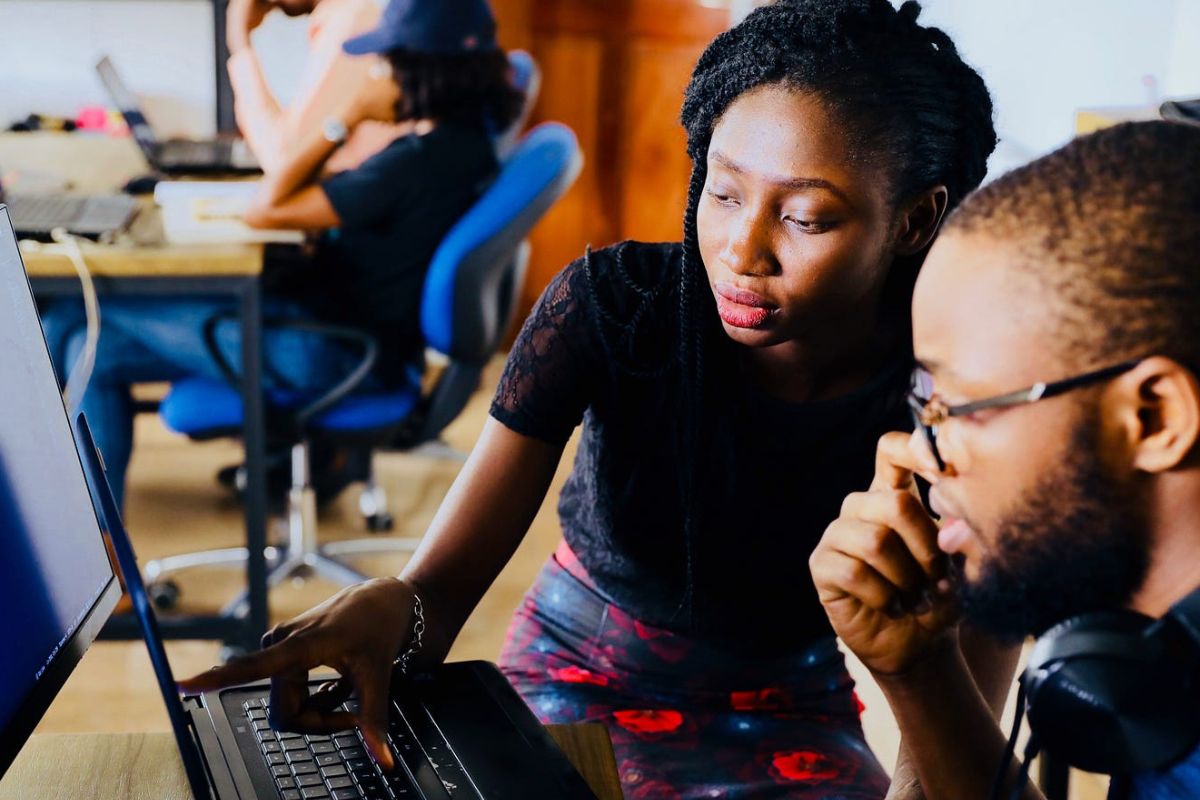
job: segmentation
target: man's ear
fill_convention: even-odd
[[[945,213],[948,202],[948,192],[945,186],[938,185],[911,199],[901,206],[895,245],[895,254],[901,256],[913,255],[920,252],[928,246],[936,233]]]
[[[1144,360],[1128,374],[1117,379],[1120,386],[1111,401],[1118,404],[1117,421],[1122,428],[1132,456],[1132,467],[1151,474],[1176,469],[1191,457],[1200,436],[1200,384],[1192,373],[1175,360],[1162,356],[1154,356]]]

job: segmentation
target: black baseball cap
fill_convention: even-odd
[[[494,16],[486,0],[390,0],[376,28],[362,35],[347,40],[343,46],[345,52],[355,55],[402,50],[438,54],[455,54],[492,51],[497,48]]]

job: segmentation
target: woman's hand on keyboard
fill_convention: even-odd
[[[183,692],[196,693],[270,678],[270,719],[272,727],[314,733],[329,733],[358,726],[373,757],[386,770],[395,764],[386,740],[390,686],[394,659],[408,646],[413,627],[415,594],[412,586],[397,578],[379,578],[348,587],[321,604],[269,631],[263,638],[261,651],[237,658],[178,684]],[[309,695],[309,670],[329,666],[343,676]],[[357,714],[340,708],[352,691],[359,697]]]

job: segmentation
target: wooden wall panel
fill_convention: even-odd
[[[492,5],[497,24],[497,37],[502,47],[507,50],[516,49],[532,50],[532,30],[533,0],[493,0]]]
[[[582,255],[587,243],[609,243],[617,234],[616,217],[609,205],[599,200],[604,191],[606,165],[602,162],[601,131],[600,73],[604,68],[603,45],[596,40],[577,36],[562,36],[537,43],[537,56],[543,69],[542,92],[534,115],[536,120],[558,120],[571,127],[578,138],[584,159],[583,168],[575,184],[551,210],[531,235],[532,257],[522,296],[522,316],[530,308],[552,277],[568,263]]]
[[[697,0],[493,0],[504,46],[526,48],[534,54],[543,72],[542,90],[532,121],[559,120],[577,132],[586,163],[577,184],[537,227],[532,235],[533,255],[523,295],[522,317],[556,271],[583,253],[585,246],[601,247],[623,239],[674,240],[680,237],[690,167],[678,118],[682,94],[695,61],[708,42],[729,24],[729,9],[704,6]]]
[[[672,241],[681,238],[690,166],[686,151],[686,137],[678,119],[684,91],[698,55],[694,44],[652,41],[632,45],[628,68],[628,90],[622,128],[621,175],[621,237],[649,241]]]

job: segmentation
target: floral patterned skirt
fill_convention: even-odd
[[[637,621],[595,591],[572,552],[563,544],[541,573],[514,616],[499,664],[512,684],[544,723],[601,721],[610,731],[627,800],[722,798],[802,798],[806,800],[877,800],[886,794],[889,778],[865,743],[859,716],[862,709],[834,639],[822,640],[802,652],[784,657],[752,658]]]

